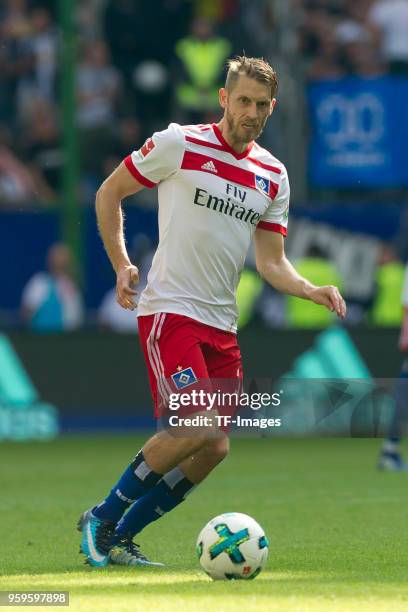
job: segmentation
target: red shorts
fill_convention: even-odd
[[[231,392],[231,386],[237,392],[242,380],[242,361],[236,335],[231,332],[221,330],[194,320],[186,316],[169,313],[159,313],[152,315],[138,317],[139,336],[147,365],[151,390],[154,402],[156,418],[163,415],[163,410],[167,410],[170,394],[189,392],[197,386],[215,392],[220,384]],[[186,412],[199,412],[201,408],[191,407]]]

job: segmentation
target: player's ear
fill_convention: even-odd
[[[226,89],[227,88],[220,88],[219,93],[219,101],[220,105],[222,108],[226,108],[228,99],[228,93]]]
[[[275,107],[277,101],[276,98],[274,98],[271,100],[269,116],[271,115]]]

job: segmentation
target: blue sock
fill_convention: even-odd
[[[163,476],[159,483],[141,498],[137,500],[117,525],[114,538],[113,543],[117,542],[121,537],[127,536],[133,537],[149,524],[154,521],[160,518],[166,513],[178,506],[193,489],[196,485],[186,478],[183,472],[177,467]]]
[[[139,498],[145,495],[151,488],[155,486],[160,479],[162,475],[153,472],[146,462],[142,451],[140,451],[115,485],[106,499],[97,506],[92,509],[92,513],[99,518],[117,523],[127,508],[135,502]]]

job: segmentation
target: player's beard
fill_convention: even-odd
[[[262,132],[267,120],[267,116],[262,120],[254,125],[253,129],[249,130],[246,130],[240,127],[226,108],[225,116],[231,140],[233,141],[236,146],[242,146],[247,143],[252,141],[258,139]]]

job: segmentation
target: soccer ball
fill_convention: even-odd
[[[204,571],[214,580],[253,579],[260,573],[267,560],[269,543],[261,526],[252,518],[245,514],[232,512],[222,514],[210,520],[200,533],[197,540],[196,549],[200,563]]]

